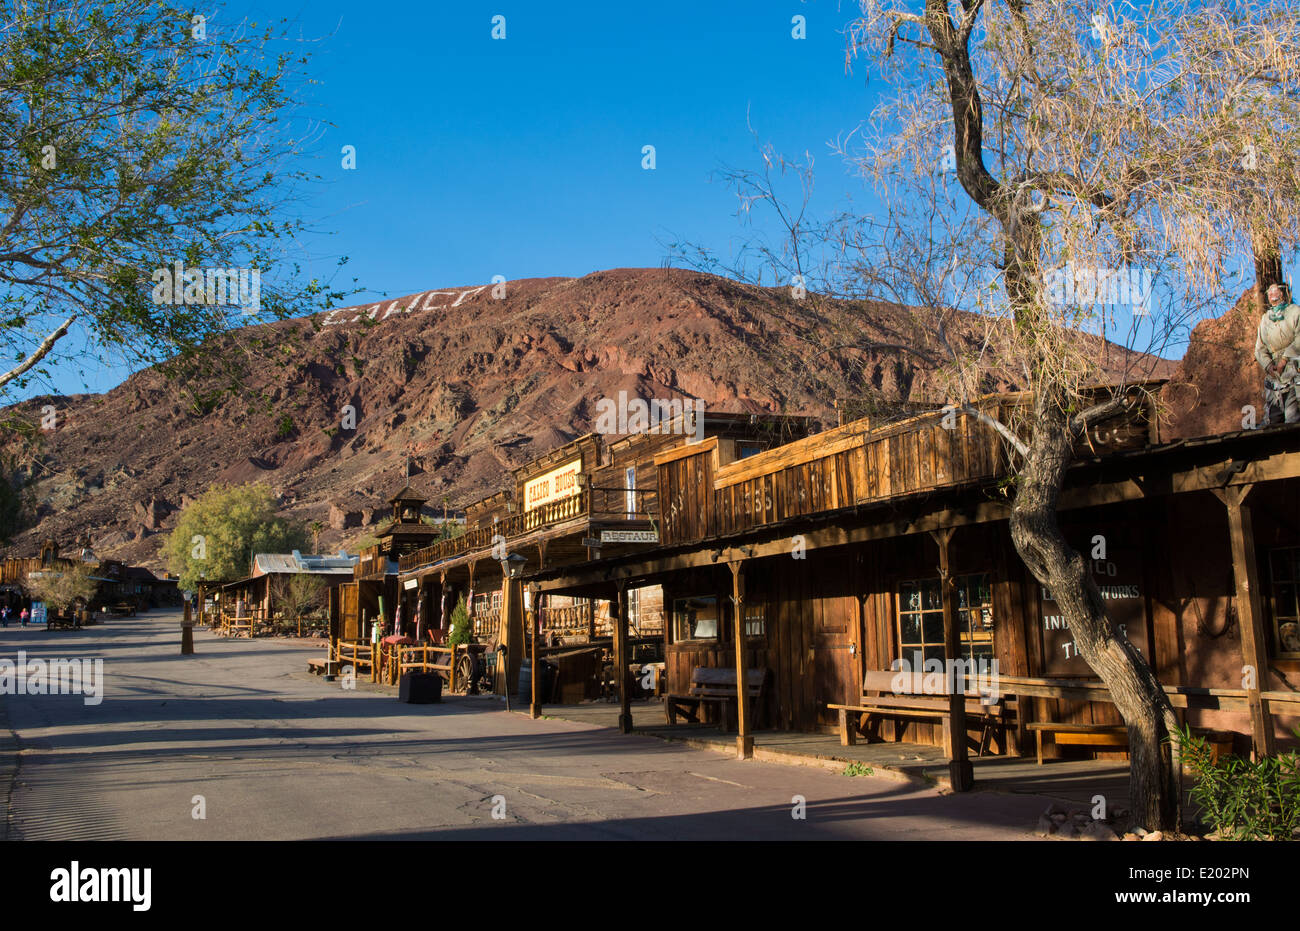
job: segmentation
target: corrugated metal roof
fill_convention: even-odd
[[[338,575],[351,575],[357,557],[336,555],[317,555],[260,553],[255,555],[252,576],[258,576],[268,574],[296,574],[300,573]]]

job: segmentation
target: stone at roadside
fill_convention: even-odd
[[[1163,833],[1160,831],[1155,831],[1145,835],[1142,841],[1159,841],[1163,839]]]
[[[1114,831],[1104,823],[1099,821],[1092,821],[1081,833],[1081,839],[1087,841],[1116,841],[1117,837]]]

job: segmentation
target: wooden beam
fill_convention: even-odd
[[[956,681],[955,675],[945,670],[944,681],[951,684],[948,715],[944,719],[943,735],[946,752],[949,758],[950,782],[954,791],[969,791],[973,784],[973,769],[967,750],[965,683]],[[954,579],[950,567],[950,544],[955,528],[945,528],[930,533],[939,549],[939,566],[945,651],[950,670],[955,669],[954,663],[961,658],[960,630],[958,626]]]
[[[530,634],[529,638],[530,648],[530,717],[535,720],[539,718],[541,705],[539,698],[541,676],[538,661],[537,645],[539,622],[541,613],[539,600],[541,596],[536,585],[529,585],[528,609],[526,613]]]
[[[619,692],[620,712],[618,723],[619,729],[623,734],[631,734],[633,726],[628,685],[628,629],[626,584],[620,581],[616,586],[615,596],[610,603],[614,632],[615,672]]]
[[[747,670],[744,645],[744,560],[728,563],[732,576],[732,597],[737,683],[737,757],[742,760],[753,758],[753,737],[750,731],[750,721]]]
[[[1253,486],[1229,486],[1215,491],[1227,508],[1238,614],[1239,614],[1244,678],[1252,684],[1245,688],[1251,723],[1253,748],[1256,759],[1276,755],[1276,746],[1270,714],[1261,698],[1261,691],[1266,689],[1269,669],[1266,651],[1251,511],[1245,500]]]

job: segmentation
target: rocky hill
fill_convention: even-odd
[[[36,424],[46,404],[57,409],[57,426],[31,441],[9,437],[8,452],[18,452],[31,504],[26,527],[11,541],[10,552],[32,554],[45,536],[69,548],[86,532],[97,554],[158,567],[158,547],[186,501],[214,482],[265,482],[277,492],[287,516],[326,523],[321,550],[352,543],[382,517],[386,494],[409,481],[429,493],[432,507],[457,507],[500,487],[507,470],[593,428],[596,400],[625,391],[644,398],[698,398],[712,410],[808,413],[832,424],[835,399],[932,400],[942,393],[933,374],[933,349],[914,330],[908,309],[889,305],[851,306],[681,270],[617,269],[577,278],[532,279],[492,285],[449,288],[239,331],[213,352],[248,364],[241,391],[223,394],[207,382],[177,384],[154,370],[140,372],[106,394],[35,398],[10,411]],[[1118,372],[1134,360],[1120,348],[1097,341]],[[975,338],[959,319],[951,337],[960,342]],[[1006,381],[988,386],[991,391],[1018,387]],[[1169,364],[1149,359],[1163,375]]]

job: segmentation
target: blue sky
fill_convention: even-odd
[[[813,154],[818,170],[816,202],[828,209],[863,186],[827,145],[868,118],[878,89],[861,73],[846,74],[844,29],[857,5],[814,1],[620,3],[467,2],[445,3],[244,0],[216,14],[217,24],[237,17],[294,19],[313,52],[309,72],[318,83],[302,95],[303,115],[328,122],[306,167],[322,179],[308,190],[302,214],[327,234],[305,241],[295,258],[313,273],[329,277],[339,255],[350,260],[335,282],[365,289],[351,303],[438,287],[542,276],[576,276],[611,267],[660,265],[667,253],[664,243],[685,240],[728,254],[751,232],[736,216],[736,195],[711,175],[723,166],[754,167],[759,155],[747,119],[762,141],[789,155]],[[55,385],[64,392],[108,389],[128,374],[118,366],[91,371],[69,363],[58,370]],[[343,145],[356,146],[356,170],[341,168]],[[642,146],[655,145],[656,169],[642,169]],[[506,16],[506,39],[492,39],[493,16]],[[806,17],[806,39],[792,38],[794,15]]]
[[[363,289],[349,304],[433,288],[544,276],[578,276],[609,267],[661,265],[671,241],[689,241],[729,255],[754,231],[737,218],[735,193],[712,175],[725,166],[748,168],[759,165],[756,138],[791,156],[813,155],[818,175],[812,210],[831,213],[849,197],[863,210],[875,200],[830,145],[867,122],[883,87],[864,64],[845,72],[845,30],[858,5],[830,0],[617,3],[459,0],[449,3],[241,0],[211,17],[222,26],[239,17],[294,19],[313,53],[308,73],[318,82],[301,93],[302,116],[328,122],[305,166],[322,180],[308,189],[302,215],[323,233],[303,241],[294,255],[310,275],[331,276],[338,256],[350,259],[334,283]],[[118,365],[86,371],[71,362],[57,369],[55,384],[60,391],[107,390],[128,374]],[[792,38],[792,16],[806,17],[806,39]],[[356,170],[341,166],[344,145],[356,146]],[[506,39],[492,39],[493,16],[505,16]],[[656,149],[656,169],[641,168],[645,144]]]

